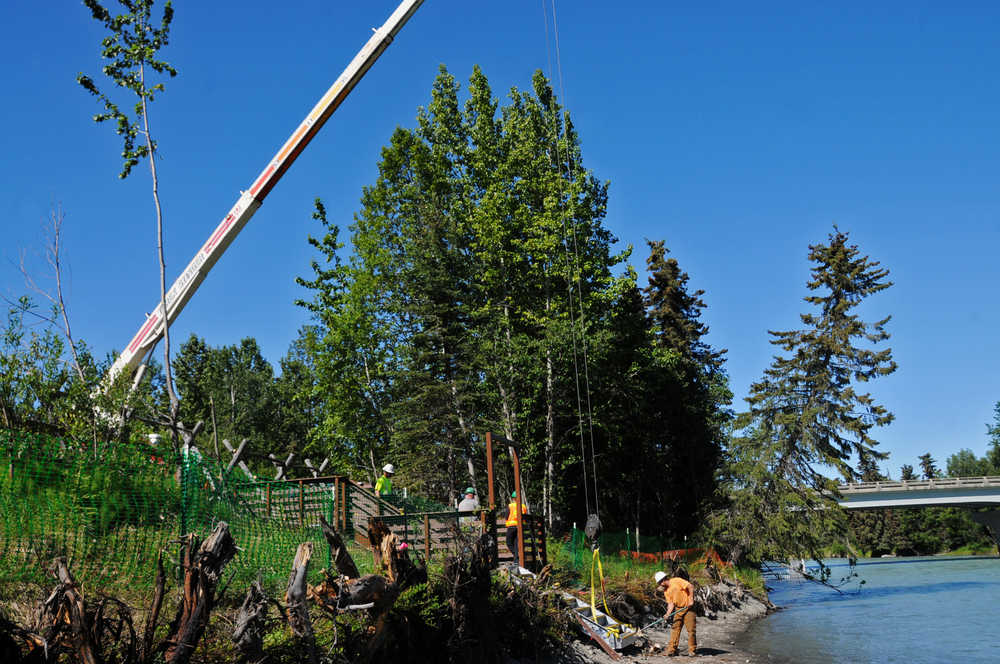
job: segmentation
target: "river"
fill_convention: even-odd
[[[736,643],[742,648],[776,664],[877,663],[904,663],[908,664],[1000,662],[1000,559],[993,557],[924,557],[912,558],[860,559],[856,571],[866,584],[859,586],[856,578],[841,594],[816,584],[799,581],[770,581],[772,602],[784,609],[754,623]],[[832,580],[841,579],[849,570],[845,561],[831,560]]]

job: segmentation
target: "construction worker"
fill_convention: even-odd
[[[667,574],[661,571],[656,572],[654,576],[658,591],[663,592],[668,605],[664,618],[668,621],[673,617],[673,621],[670,638],[667,649],[667,656],[677,656],[682,625],[686,629],[688,636],[688,656],[695,657],[697,648],[696,633],[696,621],[694,607],[693,586],[690,581],[686,570],[679,568],[675,577],[669,578]]]
[[[463,498],[459,503],[457,508],[459,512],[466,512],[478,510],[480,506],[475,488],[470,486],[465,489]],[[463,525],[474,525],[476,521],[476,516],[461,516],[459,522]]]
[[[376,482],[375,487],[375,491],[376,495],[385,498],[392,496],[392,483],[391,479],[394,474],[394,466],[391,464],[386,464],[383,468],[383,473]]]
[[[517,494],[515,490],[511,495],[511,501],[509,504],[509,514],[505,523],[507,528],[506,537],[507,546],[517,562],[518,558],[518,528],[520,520],[517,511]],[[521,514],[526,513],[527,505],[522,500],[521,509]]]

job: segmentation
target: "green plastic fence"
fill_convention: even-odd
[[[286,581],[297,545],[305,540],[314,542],[316,569],[329,564],[328,549],[318,524],[320,514],[334,523],[334,484],[252,481],[239,471],[226,474],[218,464],[191,453],[179,458],[143,443],[115,444],[84,442],[42,435],[0,430],[0,584],[18,581],[47,584],[46,571],[53,557],[65,555],[79,582],[107,590],[144,587],[152,584],[156,558],[163,550],[166,567],[176,569],[181,534],[193,532],[205,537],[219,520],[227,522],[240,551],[227,571],[237,586],[261,573],[268,585],[279,587]]]
[[[662,537],[642,535],[637,540],[634,531],[626,532],[602,532],[597,539],[603,560],[613,560],[618,557],[626,567],[645,565],[642,561],[635,561],[630,555],[618,556],[622,552],[630,552],[655,553],[686,548],[685,542],[676,542]],[[584,531],[573,528],[563,546],[562,562],[579,572],[589,574],[592,558],[591,544]]]

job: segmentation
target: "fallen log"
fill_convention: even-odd
[[[193,534],[186,535],[183,558],[184,580],[182,597],[174,620],[171,625],[165,655],[166,664],[188,664],[208,622],[215,600],[215,591],[223,569],[236,553],[236,546],[225,522],[219,522],[209,537],[199,544],[197,536]]]

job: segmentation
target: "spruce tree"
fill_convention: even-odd
[[[699,319],[706,306],[701,298],[705,291],[689,289],[689,276],[669,253],[663,241],[648,241],[650,254],[647,260],[648,286],[642,293],[653,338],[653,372],[645,383],[648,389],[643,402],[651,411],[646,420],[661,423],[652,437],[654,455],[658,457],[657,474],[661,483],[664,475],[669,490],[659,489],[652,492],[662,502],[658,507],[671,516],[670,533],[679,536],[694,532],[715,493],[724,437],[723,430],[731,416],[728,407],[731,401],[728,379],[723,369],[726,350],[714,350],[705,340],[709,328]]]
[[[938,476],[939,472],[936,466],[936,461],[929,452],[918,457],[920,468],[924,479],[932,479]]]
[[[836,481],[828,475],[831,471],[846,481],[860,479],[859,464],[885,459],[871,433],[873,428],[889,424],[894,416],[859,387],[896,369],[890,348],[876,349],[890,337],[886,329],[889,317],[873,322],[863,321],[855,310],[869,297],[891,287],[887,270],[866,256],[835,226],[826,243],[809,246],[809,258],[813,265],[805,301],[816,309],[800,316],[804,328],[791,331],[771,331],[772,343],[783,351],[750,390],[749,410],[737,417],[737,434],[730,447],[731,510],[716,524],[722,537],[733,545],[735,553],[755,560],[811,557],[818,561],[831,536],[842,536],[846,531],[844,512],[837,504]]]

